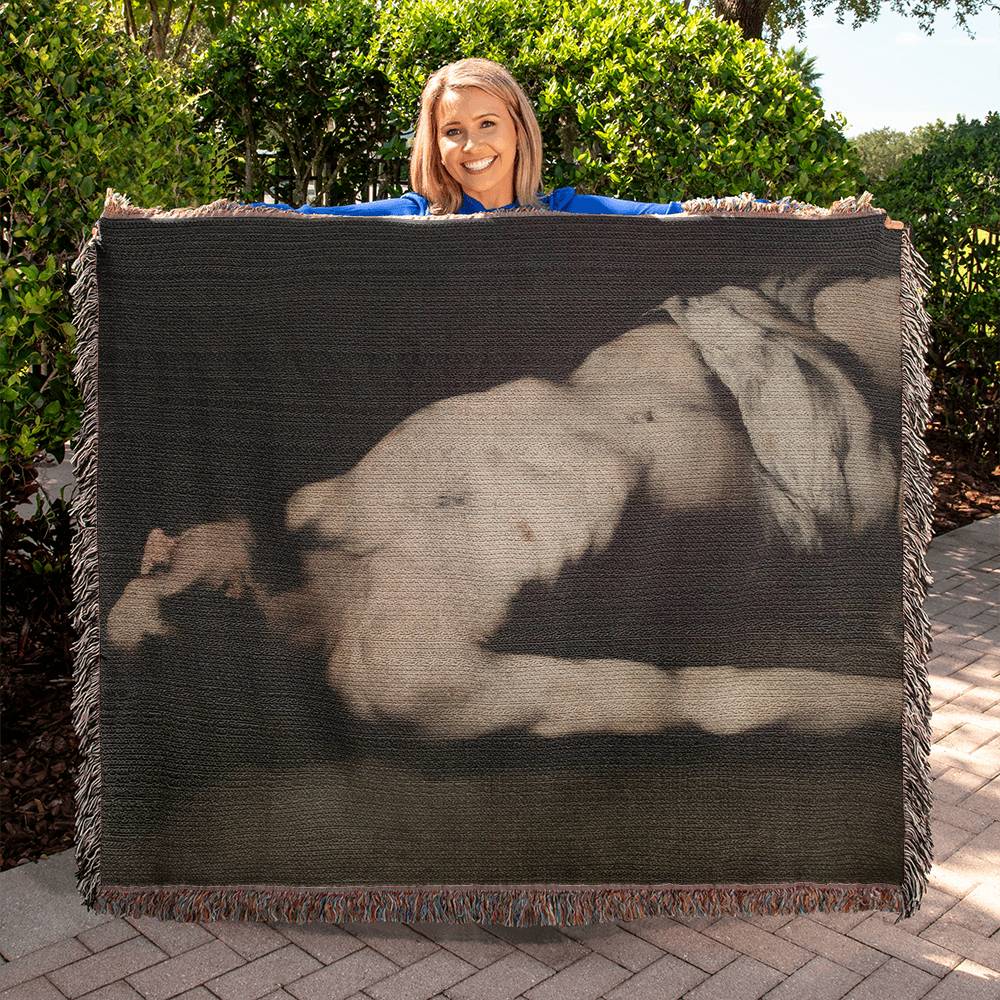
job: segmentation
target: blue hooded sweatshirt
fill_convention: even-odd
[[[677,201],[662,203],[637,202],[590,194],[577,194],[573,186],[557,188],[549,194],[540,195],[540,203],[551,210],[580,214],[640,215],[645,214],[672,214],[683,213],[682,203]],[[425,197],[414,192],[408,192],[400,197],[350,205],[322,206],[303,205],[295,209],[285,203],[250,203],[256,207],[270,207],[308,214],[363,215],[382,216],[427,215],[429,202]],[[518,205],[517,198],[509,204],[496,209],[485,209],[479,201],[464,193],[458,215],[513,208]]]

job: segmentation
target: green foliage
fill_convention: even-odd
[[[765,9],[762,37],[774,50],[787,31],[794,30],[800,42],[805,38],[807,21],[821,15],[833,5],[839,24],[843,24],[845,15],[851,15],[850,26],[855,30],[867,23],[877,21],[886,5],[878,0],[763,0]],[[952,13],[947,3],[940,2],[912,4],[908,7],[899,0],[892,0],[891,9],[917,19],[917,29],[932,37],[936,18],[945,12]],[[975,38],[968,21],[985,8],[998,9],[995,0],[958,0],[953,9],[954,22],[963,28],[970,38]],[[754,7],[750,4],[737,3],[732,0],[692,0],[693,6],[706,6],[720,11],[728,9],[736,16]]]
[[[654,0],[589,0],[575,5],[558,0],[387,0],[371,21],[374,0],[350,0],[345,4],[325,1],[309,9],[237,19],[196,65],[195,86],[204,93],[204,117],[246,150],[245,197],[261,198],[264,178],[253,162],[258,141],[275,142],[287,158],[296,177],[295,201],[305,202],[309,172],[316,176],[320,204],[367,198],[367,182],[378,182],[378,198],[402,193],[408,150],[401,134],[415,124],[423,84],[432,70],[468,55],[490,58],[507,65],[533,102],[545,144],[544,187],[574,184],[579,189],[641,200],[666,200],[750,192],[775,199],[786,195],[823,204],[858,191],[858,158],[842,134],[843,117],[825,118],[809,61],[794,51],[775,57],[761,41],[745,41],[736,26],[702,11],[688,17],[683,7]]]
[[[4,93],[0,155],[0,210],[4,263],[0,308],[0,462],[25,461],[46,449],[61,458],[64,443],[79,427],[79,398],[70,372],[75,341],[69,290],[73,277],[69,267],[100,214],[108,186],[126,192],[139,205],[199,203],[220,196],[227,174],[218,142],[196,136],[194,115],[178,71],[168,65],[154,69],[131,42],[100,16],[69,0],[36,0],[29,12],[23,3],[0,3],[0,92]]]
[[[864,180],[864,187],[871,190],[873,186],[882,182],[907,158],[922,150],[935,129],[945,125],[939,118],[935,124],[918,126],[906,133],[888,128],[872,130],[861,134],[849,140],[858,155]]]
[[[805,84],[819,96],[821,96],[821,90],[816,82],[824,75],[816,70],[816,61],[815,56],[810,56],[806,49],[792,46],[783,52],[788,65],[799,74]]]
[[[464,3],[453,0],[396,0],[380,12],[379,26],[386,60],[385,71],[391,83],[393,100],[400,106],[402,119],[415,127],[421,90],[429,74],[447,63],[470,57],[494,59],[507,67],[531,98],[537,87],[537,80],[524,74],[519,58],[522,49],[533,47],[539,34],[547,25],[548,12],[543,0],[474,0]]]
[[[242,147],[247,164],[243,196],[250,199],[261,194],[263,176],[255,154],[261,142],[279,145],[297,180],[294,199],[305,202],[307,181],[312,176],[324,203],[351,202],[366,189],[371,163],[397,132],[389,120],[388,87],[380,65],[380,51],[375,29],[376,11],[373,0],[320,0],[310,6],[241,12],[193,63],[189,82],[201,95],[199,107],[203,123],[218,127],[222,134]],[[406,151],[400,142],[394,151]]]
[[[874,200],[894,217],[910,224],[916,247],[926,261],[934,283],[925,303],[934,325],[931,365],[942,428],[960,440],[978,461],[987,466],[1000,460],[1000,291],[1000,114],[991,111],[983,122],[958,116],[956,123],[930,125],[923,150],[907,159],[873,190]]]
[[[379,198],[403,193],[410,150],[403,134],[415,120],[420,90],[431,71],[465,55],[480,54],[510,63],[524,34],[517,29],[525,15],[537,31],[540,14],[510,0],[451,5],[451,10],[412,11],[398,0],[321,0],[310,7],[240,14],[192,65],[191,85],[203,94],[199,107],[205,124],[211,124],[244,150],[244,198],[262,197],[265,173],[255,154],[261,145],[278,147],[281,163],[287,163],[295,181],[291,197],[297,204],[306,201],[309,181],[314,180],[319,204],[351,203],[368,197],[368,185],[373,185]],[[418,56],[412,62],[397,58],[403,50]]]
[[[230,24],[238,10],[245,14],[279,6],[308,5],[312,0],[186,0],[181,4],[165,3],[155,0],[103,0],[103,6],[119,6],[123,13],[123,26],[129,36],[139,42],[148,57],[160,60],[170,60],[179,65],[187,65],[193,53],[198,52]]]
[[[773,200],[786,196],[822,204],[857,191],[857,160],[841,132],[844,120],[825,118],[821,100],[785,57],[774,57],[762,42],[745,40],[736,26],[702,11],[687,16],[682,7],[649,0],[595,0],[580,5],[548,0],[551,14],[534,47],[522,50],[515,71],[519,79],[540,77],[541,88],[534,96],[550,157],[552,186],[572,183],[581,189],[641,200],[666,200],[735,194],[746,190]]]

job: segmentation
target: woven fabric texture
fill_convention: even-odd
[[[676,216],[613,217],[534,212],[410,219],[303,216],[248,209],[153,215],[115,196],[77,263],[78,376],[88,405],[76,459],[83,492],[74,545],[78,638],[75,710],[87,763],[81,777],[78,876],[88,906],[179,919],[462,920],[516,924],[598,921],[672,912],[770,912],[872,908],[913,912],[929,869],[925,571],[929,485],[920,435],[926,397],[920,265],[905,231],[868,206],[840,214],[743,212],[721,203]]]

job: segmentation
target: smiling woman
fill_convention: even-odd
[[[437,117],[445,120],[438,128],[436,137],[442,165],[465,192],[475,197],[485,209],[494,209],[509,205],[514,201],[514,173],[518,154],[517,127],[502,101],[478,87],[444,90],[438,108]]]
[[[504,66],[484,58],[467,58],[448,64],[431,74],[424,87],[409,165],[410,191],[400,197],[352,205],[302,206],[294,210],[306,214],[371,215],[427,215],[466,214],[527,206],[571,213],[626,215],[683,213],[682,202],[652,203],[577,193],[572,186],[559,188],[547,194],[541,193],[542,139],[533,108],[524,91]],[[290,205],[279,203],[267,206],[292,210]]]

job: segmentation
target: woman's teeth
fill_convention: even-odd
[[[476,161],[472,161],[469,163],[463,164],[463,167],[471,172],[481,172],[489,167],[496,158],[495,156],[485,159]]]

